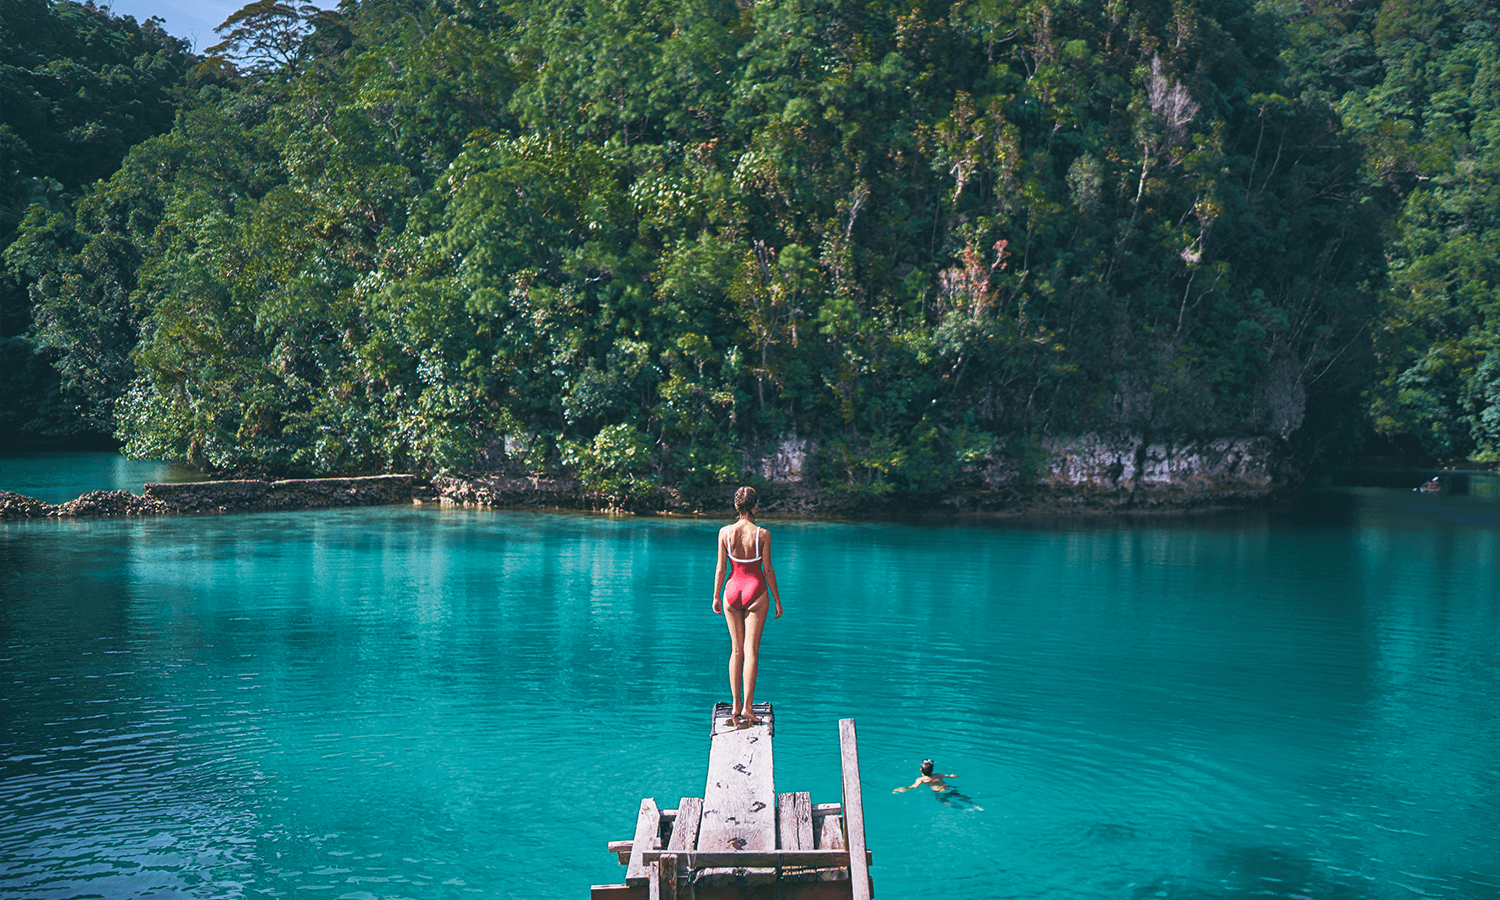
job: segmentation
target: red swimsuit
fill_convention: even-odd
[[[756,555],[753,559],[743,560],[733,557],[729,550],[729,544],[726,536],[725,543],[726,554],[731,562],[731,573],[724,592],[724,598],[727,608],[746,609],[766,591],[766,585],[759,548],[759,538],[761,529],[757,528],[756,537]]]

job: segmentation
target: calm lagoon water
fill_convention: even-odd
[[[1300,513],[1183,523],[975,525],[772,522],[787,616],[768,625],[759,697],[777,706],[777,786],[838,800],[837,719],[856,718],[879,898],[1500,898],[1500,506],[1473,499],[1370,490],[1322,494]],[[724,697],[725,628],[709,609],[714,523],[441,509],[428,506],[217,517],[0,523],[0,896],[8,898],[576,898],[624,873],[604,843],[630,836],[641,796],[668,806],[703,792],[710,704]],[[922,793],[891,794],[930,755],[984,810],[952,809]]]
[[[122,490],[141,495],[145,483],[201,480],[205,477],[194,470],[161,462],[132,460],[117,453],[97,451],[51,452],[0,452],[0,491],[11,491],[49,503],[65,503],[93,490]]]

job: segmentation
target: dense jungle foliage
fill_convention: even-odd
[[[130,147],[170,129],[183,100],[184,77],[193,64],[185,43],[168,35],[153,21],[142,26],[94,7],[70,3],[50,5],[44,0],[0,0],[0,252],[7,249],[28,209],[62,214],[69,240],[81,244],[91,225],[86,217],[73,229],[74,203],[117,170]],[[95,227],[90,252],[71,258],[65,271],[53,246],[46,258],[29,256],[19,247],[0,267],[0,442],[111,435],[113,399],[134,375],[128,357],[138,333],[127,300],[141,255]],[[64,288],[59,279],[87,280]]]
[[[874,493],[941,490],[975,459],[997,451],[1025,460],[1041,436],[1102,432],[1178,438],[1273,434],[1307,458],[1353,451],[1369,428],[1440,455],[1500,459],[1500,188],[1500,16],[1485,0],[955,0],[347,0],[334,11],[256,0],[220,28],[225,41],[197,60],[159,30],[68,1],[0,0],[0,170],[5,409],[0,424],[16,435],[114,433],[132,455],[305,472],[511,468],[578,473],[592,487],[624,497],[655,484],[697,486],[741,477],[747,457],[793,435],[816,440],[817,478],[832,489]]]

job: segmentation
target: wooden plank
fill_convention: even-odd
[[[871,900],[873,893],[868,871],[857,746],[857,737],[854,718],[840,719],[839,725],[842,766],[844,820],[846,842],[851,861],[850,876],[853,900]]]
[[[667,846],[668,851],[689,851],[696,848],[698,839],[704,802],[702,798],[682,798],[673,825],[672,833]]]
[[[709,763],[697,851],[769,851],[775,849],[776,814],[774,784],[774,761],[769,722],[719,733],[711,737]],[[720,870],[699,868],[696,881],[712,886],[742,880],[757,883],[774,882],[774,870]]]
[[[846,849],[843,831],[843,817],[837,813],[828,813],[817,817],[817,823],[815,844],[817,849]]]
[[[818,882],[782,884],[777,887],[781,900],[850,900],[851,895],[848,881],[838,882]],[[698,900],[769,900],[777,895],[775,891],[768,893],[767,889],[734,884],[715,887],[700,882],[693,886],[691,895],[685,891],[678,896],[689,896]],[[607,885],[593,885],[591,891],[591,900],[649,900],[647,886]]]
[[[835,812],[823,814],[818,820],[816,833],[817,849],[845,849],[842,816]],[[825,881],[849,882],[849,870],[845,868],[827,868],[818,870],[818,879]],[[836,809],[842,808],[837,804],[828,804]]]
[[[814,849],[812,814],[809,792],[778,793],[778,848],[784,850],[793,850]]]
[[[697,849],[701,851],[735,850],[766,851],[775,849],[776,808],[775,803],[773,742],[766,725],[757,725],[715,735],[711,741],[709,763]]]
[[[848,866],[850,859],[850,851],[834,849],[812,850],[728,851],[696,851],[685,855],[687,863],[695,867],[717,868],[804,867]],[[664,856],[676,856],[663,850],[652,850],[643,852],[643,861],[648,867]],[[866,850],[866,865],[871,855]]]
[[[654,798],[644,798],[641,802],[626,877],[626,884],[644,884],[648,879],[649,875],[642,860],[642,854],[647,850],[654,850],[659,848],[660,815]]]
[[[666,850],[679,853],[678,862],[678,876],[683,877],[690,875],[685,858],[679,854],[693,851],[696,846],[700,827],[703,802],[702,798],[682,798]]]

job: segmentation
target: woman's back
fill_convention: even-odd
[[[758,562],[761,557],[761,537],[763,530],[746,519],[722,528],[720,537],[724,542],[730,559],[735,562]]]

